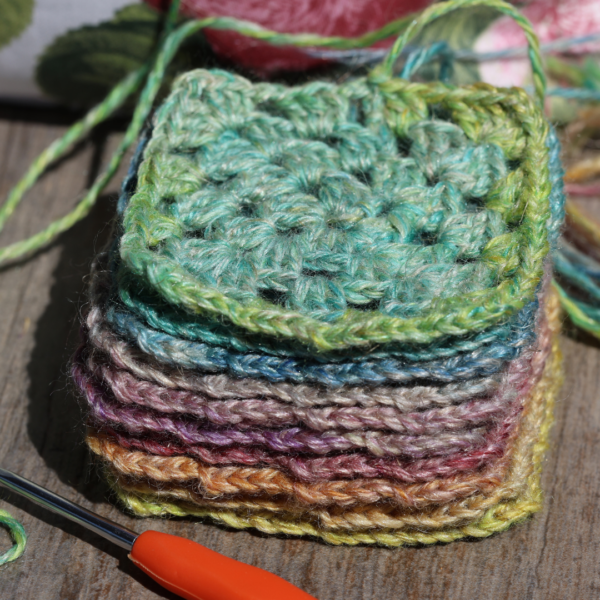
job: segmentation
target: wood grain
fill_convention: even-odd
[[[95,251],[102,245],[114,207],[116,183],[87,218],[40,255],[0,271],[0,464],[96,511],[140,531],[150,527],[188,537],[222,553],[277,573],[322,600],[456,600],[591,599],[600,597],[600,471],[597,467],[600,450],[600,350],[592,340],[563,338],[567,379],[557,410],[552,449],[546,461],[544,473],[545,510],[528,523],[486,540],[414,549],[338,548],[307,540],[275,538],[184,520],[159,521],[137,520],[124,515],[115,507],[83,444],[83,411],[66,374],[68,360],[75,346],[85,278]],[[7,492],[0,492],[0,504],[23,522],[30,536],[26,556],[0,570],[0,597],[4,600],[112,600],[172,598],[134,568],[121,549]],[[37,184],[0,238],[1,245],[27,236],[67,210],[106,157],[118,136],[104,132],[80,147]],[[60,117],[37,123],[42,114],[16,114],[0,110],[0,195],[2,199],[38,152],[65,129]],[[9,542],[0,532],[0,545]]]

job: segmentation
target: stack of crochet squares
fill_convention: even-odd
[[[123,187],[115,242],[94,264],[89,309],[72,372],[89,405],[89,447],[104,461],[110,482],[124,504],[137,514],[210,517],[236,528],[254,527],[268,533],[317,536],[333,544],[375,543],[391,546],[488,536],[540,509],[539,476],[561,374],[557,299],[550,282],[549,249],[555,244],[564,211],[557,139],[524,91],[448,87],[358,79],[339,85],[319,81],[295,88],[251,82],[221,71],[192,71],[179,79],[142,140]]]

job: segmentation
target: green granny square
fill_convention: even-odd
[[[196,70],[182,76],[154,117],[152,135],[139,168],[137,187],[124,213],[120,252],[124,268],[147,281],[164,300],[189,312],[191,318],[220,319],[259,334],[295,339],[320,351],[394,342],[428,343],[437,338],[485,329],[515,313],[533,299],[548,249],[546,224],[549,217],[548,128],[542,113],[522,90],[500,90],[484,85],[458,88],[440,84],[421,84],[377,75],[340,84],[317,82],[292,88],[268,83],[255,84],[227,72]]]

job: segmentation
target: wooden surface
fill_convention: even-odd
[[[428,547],[391,550],[375,548],[335,548],[309,540],[271,538],[254,533],[233,531],[199,522],[134,520],[116,509],[83,444],[83,411],[67,375],[68,361],[77,340],[78,317],[83,301],[84,282],[94,252],[102,246],[114,207],[116,182],[89,217],[48,249],[32,259],[0,271],[0,464],[96,511],[140,531],[150,527],[191,538],[215,550],[279,574],[321,600],[463,600],[600,599],[600,352],[593,342],[563,338],[567,378],[557,409],[552,448],[544,468],[545,510],[528,523],[486,540]],[[26,553],[21,559],[0,569],[0,599],[5,600],[115,600],[173,598],[136,570],[121,549],[9,493],[0,491],[0,506],[22,521],[30,537]],[[49,173],[33,191],[0,237],[0,245],[28,236],[68,209],[110,152],[118,135],[100,132]],[[36,154],[65,129],[62,115],[0,109],[0,196],[2,200]],[[0,548],[8,544],[8,536],[0,532]]]

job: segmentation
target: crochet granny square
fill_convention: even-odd
[[[110,481],[123,504],[136,514],[208,517],[236,528],[317,537],[333,544],[397,546],[451,541],[467,536],[486,537],[541,509],[540,471],[562,373],[558,338],[560,315],[548,252],[555,248],[564,212],[559,142],[541,113],[545,87],[538,44],[528,22],[502,0],[457,0],[433,5],[398,38],[386,59],[367,76],[339,83],[318,81],[295,87],[251,82],[230,72],[197,70],[180,77],[142,135],[119,201],[119,224],[112,247],[96,259],[90,280],[90,303],[72,373],[89,407],[88,447],[105,463]],[[500,90],[484,84],[464,87],[409,82],[413,70],[443,50],[440,44],[411,53],[399,79],[392,76],[394,62],[423,24],[458,7],[489,2],[520,22],[529,43],[536,99],[517,89]],[[190,22],[172,35],[180,37],[207,24]]]
[[[139,168],[137,188],[125,211],[120,252],[126,268],[149,283],[164,299],[193,313],[217,316],[252,332],[296,339],[323,350],[396,341],[429,342],[442,335],[458,335],[488,327],[523,307],[534,296],[548,248],[547,223],[549,217],[548,128],[539,110],[522,90],[496,90],[488,86],[454,88],[439,84],[416,84],[398,79],[360,79],[341,85],[319,82],[293,88],[251,82],[227,72],[196,70],[181,77],[155,117],[153,133]]]

